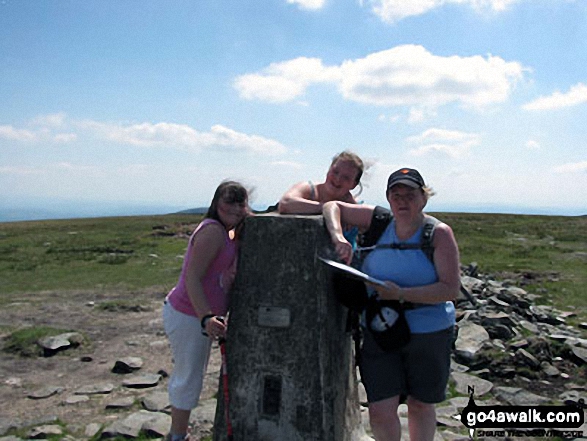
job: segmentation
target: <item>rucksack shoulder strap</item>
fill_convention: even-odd
[[[392,220],[392,215],[390,210],[380,206],[376,206],[373,213],[371,223],[368,230],[363,233],[361,237],[360,243],[362,247],[369,247],[375,245],[385,230]]]
[[[421,248],[431,262],[433,261],[434,248],[433,245],[433,237],[435,229],[441,221],[432,216],[425,215],[424,225],[421,237]]]

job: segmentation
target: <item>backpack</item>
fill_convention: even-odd
[[[363,261],[366,253],[378,248],[413,249],[421,249],[432,262],[434,250],[432,244],[433,236],[435,227],[441,222],[437,219],[430,216],[426,216],[420,242],[419,244],[390,244],[376,245],[379,239],[394,217],[389,210],[379,206],[376,206],[373,213],[371,224],[368,230],[359,236],[357,253],[352,263],[352,267],[359,268]],[[369,302],[369,297],[364,282],[352,278],[342,273],[334,272],[332,275],[332,286],[337,300],[350,310],[359,313],[363,313]]]
[[[389,244],[375,245],[393,219],[392,213],[384,207],[376,206],[373,213],[370,228],[359,237],[358,243],[357,254],[352,263],[353,267],[360,268],[366,253],[378,248],[407,249],[421,249],[432,263],[434,254],[433,239],[435,228],[441,221],[431,216],[426,215],[419,244]],[[364,283],[341,274],[335,274],[332,281],[335,294],[338,300],[352,311],[360,313],[366,308],[369,299]],[[472,305],[477,306],[477,302],[461,283],[460,291]]]

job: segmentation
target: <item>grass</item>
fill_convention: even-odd
[[[37,342],[44,337],[55,336],[72,331],[47,327],[30,327],[28,328],[24,328],[11,333],[7,338],[2,349],[6,352],[20,355],[21,356],[30,357],[42,355],[43,351]]]
[[[584,311],[587,304],[587,298],[584,294],[587,287],[587,216],[566,217],[562,216],[543,216],[487,214],[439,213],[437,217],[452,226],[459,245],[462,263],[467,264],[474,262],[478,263],[481,273],[494,275],[500,279],[512,279],[528,291],[537,294],[545,294],[539,302],[551,301],[557,307],[566,309],[572,304],[578,311]]]
[[[19,294],[49,291],[103,290],[122,292],[134,292],[154,287],[166,291],[175,284],[180,271],[187,242],[187,237],[201,219],[201,215],[166,215],[4,223],[0,223],[0,306],[18,299]],[[587,288],[587,217],[537,216],[494,214],[432,213],[437,217],[452,226],[458,241],[463,264],[477,263],[482,273],[513,280],[531,293],[544,294],[542,302],[553,302],[556,307],[565,308],[572,304],[578,311],[586,310],[587,298],[584,294]],[[124,308],[129,305],[108,305],[104,307]]]
[[[125,291],[137,290],[155,286],[171,287],[178,277],[187,243],[187,236],[202,218],[196,215],[170,215],[109,218],[0,223],[0,305],[8,301],[13,293],[64,290],[113,289]]]

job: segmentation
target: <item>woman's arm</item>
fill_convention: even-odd
[[[374,286],[378,292],[380,297],[384,299],[395,300],[403,300],[415,303],[436,303],[455,300],[459,292],[460,286],[459,251],[452,229],[448,225],[441,223],[436,227],[433,240],[434,254],[433,258],[435,267],[438,277],[438,282],[423,286],[407,288],[401,288],[393,282],[386,282],[386,287],[382,287]]]
[[[320,214],[322,211],[322,204],[319,202],[311,199],[311,185],[307,182],[300,182],[289,189],[281,198],[278,205],[278,210],[280,214]]]
[[[186,283],[187,293],[198,318],[202,319],[204,316],[213,314],[203,289],[202,281],[215,258],[225,246],[225,233],[220,225],[214,223],[206,226],[194,236],[191,251],[190,260],[186,269]],[[221,322],[215,319],[211,319],[207,321],[206,330],[210,335],[216,334],[223,335],[225,331],[225,325]]]
[[[348,264],[352,259],[352,246],[344,237],[342,224],[347,225],[356,226],[361,230],[366,230],[370,226],[374,208],[373,206],[352,204],[336,201],[331,201],[324,204],[323,211],[326,226],[329,232],[336,251],[340,258]]]

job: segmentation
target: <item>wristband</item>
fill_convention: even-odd
[[[206,331],[206,326],[208,321],[216,315],[213,314],[208,314],[203,317],[202,316],[201,322],[202,334],[206,336],[208,336],[207,332]]]

